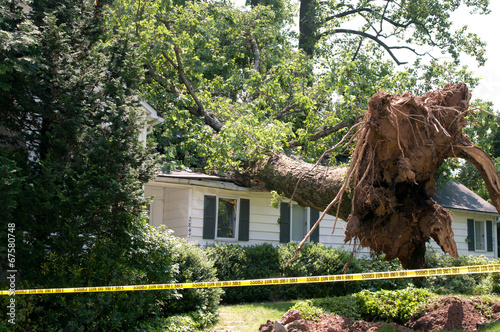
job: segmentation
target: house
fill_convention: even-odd
[[[270,243],[276,245],[293,241],[300,242],[310,229],[319,216],[319,211],[288,201],[282,202],[278,208],[271,207],[272,193],[244,187],[222,177],[184,171],[178,171],[167,174],[159,174],[156,180],[145,185],[145,197],[153,197],[150,207],[150,223],[154,226],[164,225],[173,230],[175,235],[186,238],[190,241],[195,241],[202,245],[217,243],[231,243],[243,245]],[[484,255],[492,258],[497,257],[496,243],[497,235],[492,231],[497,222],[498,214],[494,207],[457,182],[451,187],[446,187],[437,197],[442,205],[450,210],[454,218],[453,228],[458,247],[459,254],[471,254]],[[354,244],[344,244],[345,221],[339,220],[335,221],[335,217],[326,214],[319,227],[312,235],[308,241],[321,242],[328,246],[342,247],[351,251]],[[355,248],[358,253],[365,254],[370,252],[365,248]],[[439,249],[436,243],[432,241],[429,245]],[[466,237],[473,240],[467,242]]]
[[[190,241],[195,241],[202,245],[217,243],[231,243],[243,245],[249,245],[267,243],[278,244],[292,241],[300,242],[310,229],[319,216],[319,211],[288,201],[281,202],[279,209],[271,206],[272,194],[269,192],[247,188],[221,177],[183,171],[158,175],[154,182],[145,185],[145,197],[155,197],[150,205],[150,223],[154,226],[164,225],[173,230],[175,235],[186,238]],[[352,249],[352,245],[343,245],[345,222],[339,220],[335,224],[335,218],[327,215],[308,241],[314,241],[323,243],[327,245]],[[367,253],[367,248],[360,251]]]
[[[498,249],[499,215],[495,207],[463,185],[456,181],[452,181],[437,190],[433,198],[439,204],[445,208],[451,213],[453,220],[452,227],[459,254],[483,255],[489,258],[498,258]],[[431,239],[430,246],[439,249],[439,246]]]

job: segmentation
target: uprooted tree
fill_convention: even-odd
[[[451,157],[461,157],[476,163],[494,193],[497,180],[485,154],[471,144],[462,133],[468,109],[470,95],[465,85],[449,86],[442,90],[435,90],[449,82],[466,82],[471,88],[478,82],[464,69],[459,67],[460,54],[466,53],[484,64],[484,44],[478,36],[467,32],[466,27],[453,31],[450,15],[461,5],[470,7],[472,13],[488,14],[488,1],[450,1],[339,1],[325,2],[302,0],[298,34],[289,28],[293,21],[294,9],[286,0],[251,1],[251,8],[240,9],[219,1],[198,2],[166,1],[147,2],[126,0],[114,13],[114,20],[135,35],[134,45],[141,51],[146,75],[142,95],[166,117],[164,124],[156,128],[153,137],[158,149],[169,160],[166,170],[180,165],[233,175],[241,182],[250,185],[260,184],[303,205],[326,211],[348,221],[346,239],[358,238],[361,244],[386,253],[388,258],[399,257],[405,267],[421,267],[426,241],[432,236],[446,252],[456,255],[449,215],[431,200],[435,187],[434,177],[445,160]],[[451,62],[438,61],[415,45],[430,46],[449,56]],[[426,59],[396,70],[408,53]],[[390,96],[376,91],[395,93],[411,92],[424,97]]]
[[[367,112],[357,131],[357,141],[349,169],[314,165],[291,159],[283,154],[276,154],[262,161],[248,166],[242,173],[264,182],[269,189],[277,189],[301,204],[323,210],[347,220],[346,242],[354,238],[359,239],[361,245],[386,254],[387,259],[399,258],[404,268],[418,268],[424,265],[425,244],[431,237],[439,244],[443,251],[455,257],[458,255],[451,225],[450,213],[431,199],[436,189],[435,176],[445,159],[460,157],[472,163],[479,171],[485,182],[494,205],[500,213],[500,183],[494,163],[482,149],[474,145],[462,131],[466,123],[471,95],[463,82],[457,85],[451,84],[418,97],[410,94],[395,95],[379,92],[370,99]]]

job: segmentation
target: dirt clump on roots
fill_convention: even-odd
[[[462,300],[456,297],[445,297],[435,304],[432,309],[422,316],[418,318],[413,318],[404,326],[394,323],[370,322],[360,320],[356,321],[346,317],[337,315],[323,314],[316,320],[307,320],[303,319],[297,310],[291,310],[285,314],[281,320],[273,322],[269,320],[259,328],[259,332],[362,332],[369,332],[381,330],[388,330],[387,325],[391,326],[393,331],[421,331],[426,332],[450,330],[475,331],[485,326],[485,324],[492,322],[500,321],[500,301],[490,306],[486,306],[479,300]],[[489,317],[486,317],[482,312],[489,312]],[[480,306],[483,310],[478,309]]]
[[[452,84],[418,97],[408,93],[401,95],[390,95],[384,92],[379,92],[370,99],[366,115],[357,134],[358,138],[347,177],[347,181],[352,181],[352,209],[348,219],[345,242],[355,239],[364,247],[369,247],[378,253],[384,252],[388,260],[399,258],[404,268],[416,269],[423,268],[426,242],[433,238],[443,251],[454,257],[459,257],[451,225],[452,218],[449,213],[432,199],[436,186],[434,178],[436,173],[447,158],[459,157],[468,160],[478,168],[487,186],[494,205],[500,212],[500,182],[495,168],[490,158],[478,147],[472,144],[468,136],[461,131],[467,123],[466,117],[469,113],[469,102],[471,95],[466,85],[461,83],[457,85]]]

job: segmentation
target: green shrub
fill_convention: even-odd
[[[222,245],[211,245],[206,248],[207,254],[214,262],[214,266],[217,271],[217,278],[224,281],[231,280],[241,280],[265,278],[280,277],[279,262],[278,254],[275,247],[270,244],[266,244],[243,247],[239,245],[226,244]],[[227,303],[238,303],[243,302],[269,300],[275,298],[273,286],[254,286],[250,287],[226,288],[223,297],[223,301]]]
[[[363,316],[361,309],[360,302],[356,296],[352,295],[344,295],[346,296],[321,298],[313,299],[312,302],[313,305],[320,308],[324,311],[328,312],[334,315],[338,315],[347,317],[356,320],[361,320]]]
[[[309,320],[313,320],[317,318],[323,313],[322,309],[314,305],[312,301],[310,300],[306,300],[304,301],[300,301],[295,304],[291,309],[293,309],[297,310],[301,312],[301,318]]]
[[[377,272],[398,271],[403,270],[399,259],[387,261],[385,254],[377,255],[372,255],[368,258],[359,258],[353,261],[349,269],[348,273],[368,273]],[[369,280],[356,282],[352,287],[352,293],[358,292],[362,290],[366,290],[375,291],[383,289],[388,290],[394,290],[403,289],[413,285],[413,280],[406,278],[397,278],[393,279]]]
[[[197,323],[193,319],[190,315],[184,314],[185,315],[178,314],[165,318],[159,318],[148,321],[141,324],[141,328],[149,332],[162,332],[166,331],[171,332],[192,332],[196,331],[199,327]]]
[[[398,260],[384,261],[378,257],[366,258],[351,258],[351,253],[346,250],[326,246],[320,243],[311,243],[305,244],[297,258],[288,265],[288,261],[294,256],[297,244],[289,243],[284,245],[274,246],[270,244],[264,244],[245,247],[230,244],[212,245],[206,248],[208,254],[214,262],[219,280],[243,280],[280,277],[296,277],[343,274],[344,267],[349,261],[350,263],[347,273],[357,273],[401,270],[401,266]],[[386,289],[402,289],[411,284],[411,280],[405,279],[397,279],[393,280],[378,280],[359,282],[312,283],[291,285],[258,286],[235,288],[226,288],[223,297],[224,303],[235,303],[282,299],[290,299],[340,296],[354,293],[366,288],[371,290]]]
[[[500,295],[500,273],[493,273],[491,274],[492,286],[492,293],[494,293],[498,295]],[[500,265],[500,261],[496,263]]]
[[[213,261],[208,258],[204,250],[193,243],[180,238],[174,237],[174,244],[171,249],[172,258],[176,265],[178,272],[175,277],[177,283],[183,283],[217,281],[216,270],[213,265]],[[197,288],[193,289],[178,290],[176,297],[169,298],[164,304],[164,315],[191,312],[206,312],[207,314],[216,312],[223,292],[221,288]],[[202,327],[215,323],[213,318],[207,320],[208,315],[195,315],[203,322]]]
[[[421,304],[431,298],[434,294],[428,290],[424,289],[418,289],[411,287],[402,290],[392,291],[383,290],[375,292],[371,292],[367,290],[362,291],[354,295],[360,304],[364,320],[384,320],[388,322],[394,321],[405,324],[411,316],[418,308]]]
[[[285,277],[294,277],[313,276],[343,274],[344,265],[350,260],[350,253],[344,250],[328,247],[320,243],[309,243],[304,245],[296,259],[289,264],[288,263],[295,254],[297,243],[289,243],[277,247],[279,255],[280,269],[281,275]],[[346,294],[350,285],[338,282],[336,283],[312,283],[293,285],[285,285],[277,287],[278,292],[278,297],[285,298],[309,298],[319,296],[334,296]]]
[[[17,288],[55,288],[118,285],[155,284],[163,283],[216,280],[215,271],[210,260],[206,258],[202,249],[177,238],[164,228],[154,228],[143,224],[131,238],[127,247],[106,239],[97,240],[91,248],[83,251],[79,259],[51,254],[42,265],[40,277],[36,284],[25,279]],[[189,317],[200,327],[215,323],[217,316],[217,306],[220,299],[221,289],[209,289],[144,291],[30,295],[26,302],[22,296],[16,296],[17,308],[16,327],[17,331],[49,331],[54,330],[89,331],[136,331],[143,322],[150,322],[183,313],[190,313]]]
[[[498,288],[493,280],[494,276],[490,273],[480,273],[478,274],[457,275],[428,277],[420,279],[419,286],[427,288],[438,294],[462,294],[475,295],[488,294],[495,291]],[[429,249],[426,254],[425,268],[442,268],[463,266],[482,265],[491,263],[485,256],[462,255],[456,258],[438,252],[433,249]]]

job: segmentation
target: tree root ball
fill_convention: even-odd
[[[371,248],[378,253],[385,252],[387,260],[399,258],[404,268],[423,268],[426,243],[431,237],[441,246],[442,250],[454,257],[458,256],[451,226],[452,219],[449,213],[432,199],[436,187],[434,178],[436,173],[446,158],[461,157],[480,167],[491,193],[498,192],[498,175],[485,164],[491,161],[482,151],[471,143],[469,137],[462,133],[466,120],[471,95],[466,85],[461,83],[457,85],[452,84],[418,97],[409,94],[395,95],[379,92],[371,98],[363,124],[360,130],[351,168],[353,195],[350,215],[348,219],[345,243],[356,237],[362,246]]]

